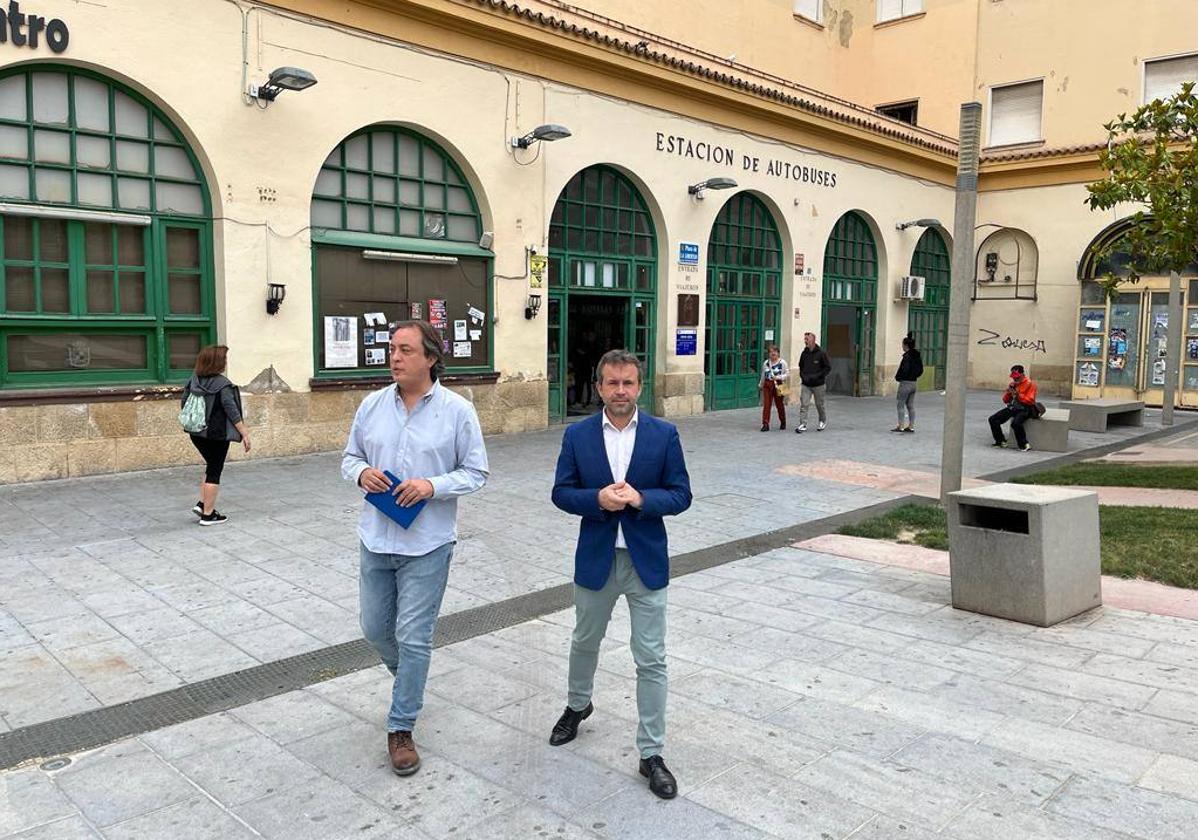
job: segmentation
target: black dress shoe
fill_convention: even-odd
[[[677,786],[676,779],[665,765],[661,755],[657,755],[640,760],[639,769],[640,774],[648,778],[650,791],[662,799],[673,799],[677,794]]]
[[[567,707],[553,728],[549,742],[553,746],[560,746],[573,740],[577,735],[579,724],[593,713],[593,704],[589,703],[582,711],[575,711]]]

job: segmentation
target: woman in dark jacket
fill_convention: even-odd
[[[902,340],[903,354],[895,379],[898,383],[897,402],[898,425],[891,431],[898,432],[914,433],[915,412],[914,403],[918,379],[923,374],[923,365],[920,353],[915,347],[915,338],[910,334]]]
[[[228,347],[223,345],[212,345],[202,349],[198,355],[193,374],[184,388],[181,403],[185,405],[189,397],[194,394],[204,397],[207,425],[203,432],[190,434],[191,441],[206,462],[205,475],[200,487],[200,499],[191,510],[199,517],[199,525],[206,526],[224,523],[228,518],[215,509],[221,475],[231,442],[241,441],[247,454],[251,448],[250,435],[245,425],[238,390],[226,376]]]

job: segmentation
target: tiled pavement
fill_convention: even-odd
[[[78,755],[63,769],[24,768],[0,774],[0,838],[277,837],[592,837],[1033,838],[1189,837],[1198,806],[1198,624],[1106,608],[1047,631],[950,610],[945,578],[829,555],[782,549],[677,579],[670,592],[670,760],[684,794],[671,804],[654,800],[635,771],[635,695],[625,613],[618,614],[601,665],[596,714],[567,749],[548,748],[546,731],[561,710],[570,614],[560,613],[437,650],[426,710],[417,733],[427,764],[414,779],[400,780],[386,770],[382,729],[389,682],[377,668]],[[0,731],[111,703],[357,636],[352,490],[336,480],[336,457],[316,457],[234,465],[222,504],[235,517],[221,529],[198,529],[185,516],[194,471],[175,470],[0,490]],[[888,435],[891,400],[836,400],[829,431],[802,436],[755,433],[751,411],[709,415],[680,422],[697,494],[694,510],[671,525],[672,549],[680,553],[860,507],[897,494],[788,474],[784,466],[832,458],[935,471],[940,418],[922,419],[918,438]],[[551,509],[547,497],[558,432],[488,440],[494,475],[488,489],[465,502],[448,612],[565,581],[574,522]],[[966,472],[975,475],[1051,456],[988,450],[983,434],[971,434]],[[994,395],[970,395],[970,428],[977,433]],[[1074,435],[1077,447],[1105,444],[1150,427],[1100,436]],[[937,398],[920,395],[924,418],[936,414]]]

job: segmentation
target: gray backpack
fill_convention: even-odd
[[[179,413],[178,418],[182,429],[190,434],[201,434],[207,429],[206,403],[203,395],[190,393]]]

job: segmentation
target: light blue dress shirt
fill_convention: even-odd
[[[364,501],[359,524],[359,536],[364,546],[373,553],[421,556],[456,539],[457,497],[482,489],[490,472],[479,420],[471,403],[436,382],[409,414],[394,384],[371,394],[358,406],[342,461],[342,476],[356,485],[361,473],[369,467],[387,470],[402,480],[421,477],[433,483],[434,495],[407,530]]]

